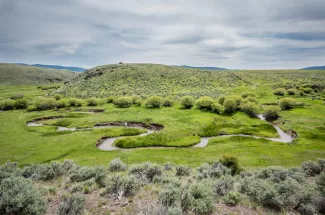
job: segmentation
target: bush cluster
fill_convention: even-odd
[[[193,107],[194,105],[194,98],[190,96],[185,96],[181,98],[181,104],[183,108],[189,109]]]
[[[268,107],[264,108],[264,113],[263,115],[267,121],[272,121],[276,120],[279,116],[281,109],[279,107],[275,106],[266,106]]]
[[[152,96],[148,98],[145,102],[145,107],[150,108],[158,108],[162,105],[163,99],[159,96]]]
[[[252,102],[246,102],[248,103],[241,104],[240,108],[242,112],[243,112],[249,115],[250,116],[254,117],[258,114],[259,108],[260,107],[256,104]]]
[[[295,99],[291,98],[284,98],[279,101],[279,105],[282,111],[283,110],[288,110],[293,109],[296,105],[297,103]]]
[[[126,108],[130,107],[133,103],[133,101],[131,97],[125,96],[124,97],[120,97],[114,100],[114,105],[117,107],[122,108]]]
[[[132,165],[130,169],[129,170],[129,174],[133,175],[140,180],[146,182],[152,182],[156,176],[161,176],[162,174],[162,170],[160,166],[156,164],[154,164],[147,162],[147,163],[136,165]]]
[[[197,99],[195,103],[198,109],[201,109],[212,110],[212,106],[214,102],[214,100],[210,97],[206,96],[202,96],[204,97],[200,97],[198,100]]]
[[[283,88],[279,88],[275,90],[274,90],[273,94],[276,95],[280,96],[284,96],[286,92],[287,91]]]

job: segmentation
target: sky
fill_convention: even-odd
[[[77,66],[88,68],[100,65],[122,62],[129,63],[155,63],[171,65],[212,66],[234,69],[296,69],[310,66],[325,65],[325,0],[0,0],[0,62],[36,64],[34,63]]]

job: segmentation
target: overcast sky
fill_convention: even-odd
[[[0,62],[13,62],[67,65],[78,66],[88,68],[98,65],[121,62],[157,63],[173,65],[213,66],[240,69],[273,69],[298,68],[317,65],[325,65],[325,0],[191,0],[13,0],[0,0]]]

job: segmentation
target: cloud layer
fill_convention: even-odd
[[[136,1],[132,0],[31,0],[27,1],[15,0],[0,0],[0,62],[14,62],[56,64],[80,66],[89,68],[97,65],[121,62],[135,62],[158,63],[176,65],[216,66],[220,67],[244,69],[254,69],[299,68],[309,66],[325,64],[325,0],[319,0],[217,0],[140,0]]]

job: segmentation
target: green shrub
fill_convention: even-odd
[[[0,104],[0,110],[13,110],[15,106],[15,105],[14,101],[10,100],[4,100],[6,101],[1,101]]]
[[[222,105],[216,102],[214,102],[211,107],[213,112],[218,114],[221,115],[223,113],[224,109]]]
[[[109,96],[107,99],[107,103],[113,103],[114,101],[114,97],[113,96]]]
[[[296,102],[297,103],[295,99],[291,98],[284,98],[279,101],[279,105],[282,111],[283,110],[287,110],[292,109],[296,106]]]
[[[172,98],[168,97],[167,97],[163,99],[163,104],[161,104],[165,107],[172,107],[174,104],[174,100]]]
[[[109,164],[109,170],[113,172],[124,171],[126,170],[126,166],[122,161],[120,158],[116,158],[112,160]]]
[[[192,170],[191,167],[182,165],[178,165],[177,167],[176,165],[176,176],[189,176]]]
[[[61,95],[57,94],[54,95],[55,100],[57,100],[57,101],[61,99],[62,98]]]
[[[276,95],[280,96],[284,96],[286,92],[287,91],[283,88],[279,88],[275,90],[274,90],[273,94]]]
[[[114,104],[116,107],[123,108],[127,108],[131,106],[133,102],[131,97],[125,96],[124,97],[120,97],[114,100]]]
[[[60,109],[61,108],[65,108],[67,105],[66,101],[62,100],[58,100],[60,101],[56,101],[56,108]]]
[[[295,95],[296,94],[296,90],[292,88],[290,89],[288,89],[287,92],[289,95]]]
[[[267,121],[271,121],[276,120],[279,116],[279,114],[281,110],[279,107],[275,106],[268,106],[264,109],[264,113],[263,115]]]
[[[306,94],[309,94],[313,92],[314,90],[312,88],[308,87],[300,89]]]
[[[212,98],[207,96],[202,96],[204,97],[200,97],[195,103],[198,109],[201,109],[212,110],[212,105],[214,102],[214,100]]]
[[[34,107],[35,106],[37,110],[50,110],[55,108],[56,107],[56,103],[55,99],[51,98],[37,98],[34,103]]]
[[[223,105],[225,100],[225,96],[222,96],[218,98],[218,103],[221,105]]]
[[[235,99],[230,98],[226,98],[224,102],[224,112],[230,114],[234,113],[236,110],[238,106],[237,107],[237,103]]]
[[[21,176],[21,171],[18,167],[18,164],[15,162],[6,161],[8,162],[4,163],[6,164],[0,165],[0,182],[4,179],[13,176]]]
[[[21,177],[10,177],[5,179],[0,182],[0,214],[10,214],[15,215],[26,214],[30,214],[41,215],[45,213],[46,208],[44,203],[40,194],[33,186],[30,180],[25,179]]]
[[[162,104],[162,98],[158,96],[152,96],[150,97],[146,100],[145,105],[148,108],[159,108]]]
[[[88,99],[87,100],[87,106],[97,106],[99,102],[98,101],[96,98],[90,98]]]
[[[136,165],[132,165],[130,169],[129,170],[129,174],[131,174],[138,178],[139,180],[151,182],[153,181],[154,177],[159,176],[162,174],[162,171],[160,166],[156,164],[152,164],[148,162],[147,163]]]
[[[231,174],[234,175],[239,173],[240,171],[239,162],[238,164],[238,159],[236,157],[227,155],[222,155],[224,156],[220,159],[220,163],[225,166],[229,168],[231,170]]]
[[[136,104],[136,101],[140,99],[141,101],[141,97],[137,95],[134,95],[130,98],[132,98],[132,103],[135,104]]]
[[[256,98],[254,97],[247,97],[246,100],[248,102],[250,102],[258,104],[258,102]]]
[[[142,101],[143,100],[139,99],[135,101],[134,104],[136,106],[140,107],[142,105]]]
[[[14,103],[15,109],[27,109],[27,108],[29,104],[28,100],[24,99],[17,99]]]
[[[20,93],[16,93],[18,94],[13,95],[10,97],[11,99],[16,100],[24,98],[24,94]]]
[[[252,97],[256,97],[256,94],[252,92],[245,92],[241,93],[241,95],[242,98]]]
[[[182,212],[182,208],[178,207],[169,207],[168,210],[168,215],[182,215],[183,213]]]
[[[241,200],[242,199],[241,194],[235,191],[231,191],[229,192],[223,197],[223,201],[228,205],[232,206],[236,206]]]
[[[243,112],[249,115],[250,116],[254,117],[258,114],[259,108],[260,107],[256,104],[251,102],[248,102],[244,104],[241,104],[240,108],[242,112]]]
[[[71,107],[81,107],[82,105],[82,104],[81,100],[73,98],[70,98],[68,101],[68,105]]]
[[[84,212],[84,206],[85,198],[80,196],[70,195],[68,196],[64,196],[63,199],[58,208],[58,214],[61,215],[82,215]]]
[[[181,98],[181,103],[182,107],[189,109],[193,107],[194,105],[194,98],[190,96],[185,96]]]

